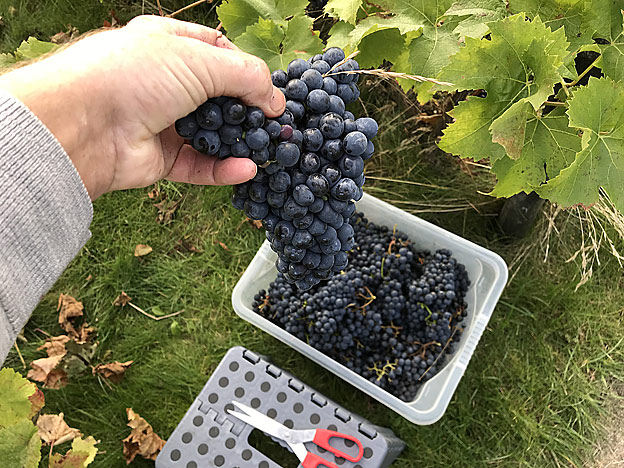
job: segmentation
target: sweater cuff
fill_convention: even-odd
[[[59,142],[38,118],[20,101],[0,90],[0,363],[4,360],[14,341],[43,295],[47,292],[90,237],[89,226],[93,216],[93,207],[88,193],[75,167]]]

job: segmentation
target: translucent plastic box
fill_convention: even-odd
[[[442,417],[462,376],[507,281],[508,271],[504,260],[497,254],[369,195],[365,194],[357,204],[357,210],[361,212],[371,221],[377,224],[392,227],[396,224],[398,229],[406,233],[418,247],[432,251],[443,248],[450,249],[457,260],[466,266],[471,282],[466,299],[468,306],[464,332],[458,345],[441,371],[422,386],[413,401],[405,402],[394,396],[257,314],[252,309],[253,296],[261,289],[268,289],[268,284],[278,275],[274,265],[277,255],[271,250],[268,240],[264,242],[234,289],[232,299],[233,307],[238,315],[285,343],[398,413],[415,424],[425,425],[434,423]]]

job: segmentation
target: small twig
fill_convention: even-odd
[[[199,0],[182,8],[166,16],[169,18],[172,18],[181,13],[194,7],[207,2],[212,2],[212,0]]]
[[[161,0],[156,0],[157,2],[158,9],[159,13],[160,16],[164,16],[164,15],[160,1]]]
[[[570,83],[566,84],[567,87],[571,87],[576,85],[596,64],[602,57],[602,55],[600,55],[577,77],[578,78]]]
[[[215,29],[215,30],[220,31],[223,25],[222,22],[219,22],[219,23]]]
[[[14,346],[18,354],[20,360],[23,366],[23,369],[26,369],[26,364],[20,350],[18,345],[16,341],[14,344]]]
[[[567,104],[563,102],[553,101],[545,101],[544,104],[550,106],[567,107]]]
[[[441,81],[431,78],[425,77],[418,75],[412,75],[405,73],[387,71],[382,69],[356,70],[337,72],[332,73],[332,71],[338,64],[322,76],[326,77],[343,73],[348,74],[365,74],[379,77],[385,79],[409,79],[420,83],[425,82],[430,82],[442,86],[454,86],[453,83]]]
[[[126,303],[138,311],[149,318],[154,319],[152,320],[158,321],[173,317],[180,314],[185,311],[183,309],[177,312],[169,314],[159,317],[153,315],[145,311],[131,302]]]

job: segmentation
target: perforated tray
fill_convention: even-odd
[[[156,468],[252,467],[259,468],[282,468],[278,464],[249,444],[248,437],[254,428],[226,413],[225,409],[235,409],[231,402],[235,400],[250,406],[291,428],[300,429],[325,428],[355,436],[363,443],[364,456],[357,464],[335,456],[311,443],[306,444],[306,449],[343,468],[384,468],[390,465],[404,448],[404,444],[391,430],[376,426],[341,407],[260,356],[242,347],[230,349],[168,440],[156,461]],[[349,441],[332,439],[332,445],[350,455],[357,455],[359,449]]]

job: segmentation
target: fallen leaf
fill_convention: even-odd
[[[130,302],[131,302],[132,298],[127,295],[123,290],[120,295],[114,300],[113,305],[118,307],[121,306],[121,307],[125,306]]]
[[[31,418],[41,410],[45,405],[45,399],[43,393],[38,387],[35,392],[28,398],[31,404],[31,412],[28,417]]]
[[[201,249],[200,251],[189,239],[185,238],[183,238],[177,242],[174,248],[178,251],[180,252],[184,252],[201,253]]]
[[[37,350],[46,350],[48,357],[59,356],[63,356],[67,353],[66,346],[67,343],[70,339],[70,337],[66,335],[61,335],[54,337],[48,338],[43,345],[37,348]]]
[[[157,184],[155,184],[152,190],[148,192],[148,196],[150,199],[154,199],[160,196],[160,192],[159,188]]]
[[[228,250],[229,252],[229,249],[226,244],[220,241],[218,243],[224,250]]]
[[[175,200],[170,200],[165,198],[160,202],[152,205],[158,209],[158,213],[156,218],[156,222],[160,224],[167,225],[173,221],[174,215],[182,200],[182,199]]]
[[[73,324],[69,321],[73,318],[82,316],[84,308],[82,303],[78,301],[70,295],[60,294],[58,304],[57,311],[59,311],[59,324],[66,332],[75,331]]]
[[[82,436],[81,432],[78,429],[70,428],[64,420],[64,414],[61,413],[57,415],[40,415],[36,422],[39,436],[46,445],[58,445],[76,438]]]
[[[79,330],[70,331],[69,334],[70,338],[74,340],[77,344],[84,344],[88,342],[90,338],[91,333],[95,331],[95,328],[90,326],[86,323],[82,323],[78,329]]]
[[[257,229],[263,229],[263,225],[261,220],[254,220],[250,218],[246,218],[245,221],[253,227]]]
[[[148,245],[142,244],[138,244],[135,248],[134,255],[135,257],[139,257],[144,256],[148,254],[154,250]]]
[[[127,438],[123,440],[123,453],[127,464],[131,463],[138,454],[144,458],[155,461],[158,454],[165,444],[165,441],[160,438],[153,430],[152,426],[130,408],[127,408],[128,426],[132,429],[131,433]]]
[[[122,363],[118,361],[106,364],[99,364],[93,368],[93,375],[99,374],[108,379],[114,383],[118,383],[122,380],[126,370],[128,369],[133,362],[132,360]]]
[[[92,463],[98,451],[95,445],[100,442],[96,440],[91,436],[90,436],[85,439],[78,437],[73,440],[71,449],[64,455],[56,453],[51,456],[50,459],[49,468],[85,468]]]
[[[67,384],[67,374],[64,370],[56,368],[63,358],[65,356],[59,355],[50,357],[38,359],[31,362],[32,369],[28,372],[27,377],[32,380],[42,382],[44,386],[48,388],[59,389]]]
[[[68,42],[79,36],[79,32],[77,28],[68,25],[68,30],[64,32],[60,32],[56,34],[51,37],[50,42],[57,44],[63,44]]]

